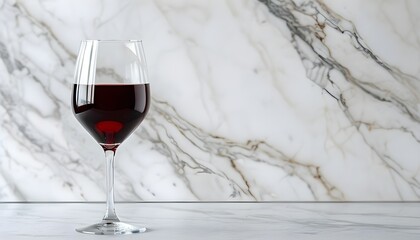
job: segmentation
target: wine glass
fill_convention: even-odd
[[[141,41],[135,40],[86,40],[81,42],[75,73],[75,82],[73,89],[72,105],[75,117],[104,150],[106,161],[106,189],[107,197],[105,214],[101,222],[85,227],[76,229],[76,231],[83,233],[107,235],[139,233],[147,230],[143,227],[137,227],[121,222],[116,214],[114,204],[114,158],[118,147],[140,124],[148,112],[150,101],[150,94],[145,57]]]

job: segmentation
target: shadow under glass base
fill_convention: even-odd
[[[85,227],[81,228],[77,228],[76,231],[81,233],[99,235],[117,235],[130,234],[141,233],[146,231],[146,227],[137,227],[121,222],[102,222],[100,223],[95,224]]]

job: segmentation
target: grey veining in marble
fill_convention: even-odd
[[[309,239],[313,240],[320,239],[370,239],[406,239],[418,239],[420,232],[420,203],[415,203],[121,203],[117,205],[120,218],[133,224],[146,226],[151,230],[143,234],[122,236],[126,239],[200,239]],[[89,203],[56,203],[20,204],[2,203],[0,207],[0,218],[8,221],[1,221],[0,239],[101,239],[107,236],[95,236],[78,234],[73,228],[99,221],[105,204]]]
[[[102,0],[92,1],[0,0],[0,201],[26,200],[71,201],[104,199],[104,161],[100,148],[75,120],[70,109],[70,96],[77,50],[81,39],[142,39],[147,57],[153,98],[151,110],[141,127],[119,148],[116,166],[116,200],[310,200],[420,200],[420,194],[420,39],[420,1],[410,0],[406,1],[258,0],[173,1],[167,0],[124,1]]]

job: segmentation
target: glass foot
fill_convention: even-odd
[[[85,227],[76,229],[77,232],[89,234],[102,235],[117,235],[128,234],[141,233],[146,231],[146,228],[142,227],[139,228],[122,222],[103,222],[101,223],[95,224]]]

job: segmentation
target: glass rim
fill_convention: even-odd
[[[116,43],[120,42],[124,43],[128,42],[141,43],[144,41],[142,40],[134,40],[136,39],[123,40],[109,39],[111,40],[103,39],[87,39],[85,40],[81,40],[81,42],[95,42],[93,41],[100,42],[107,42]]]

